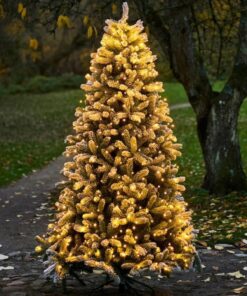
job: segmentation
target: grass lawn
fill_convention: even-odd
[[[75,110],[83,96],[82,91],[76,90],[41,94],[25,94],[0,97],[0,182],[0,186],[6,185],[26,174],[45,165],[49,161],[59,156],[64,151],[64,137],[70,133]],[[191,108],[176,109],[171,112],[176,127],[175,132],[179,142],[183,143],[183,157],[179,159],[180,174],[186,176],[187,191],[184,196],[194,211],[193,217],[196,228],[200,229],[199,239],[212,243],[223,241],[233,242],[243,238],[246,227],[246,217],[247,201],[246,194],[232,194],[225,197],[208,196],[207,192],[199,189],[204,173],[202,156],[196,134],[195,117]],[[246,172],[247,172],[247,132],[246,128],[247,122],[247,102],[245,101],[240,113],[239,126],[242,154]],[[187,102],[186,94],[182,86],[177,83],[165,83],[166,95],[170,105]],[[222,89],[224,82],[215,83],[214,88],[218,90]]]
[[[64,139],[66,135],[70,133],[73,119],[74,119],[74,110],[82,97],[82,93],[79,89],[78,91],[70,91],[42,94],[26,94],[4,97],[0,97],[0,135],[0,185],[6,185],[12,181],[18,179],[24,174],[28,174],[33,170],[41,167],[52,159],[60,155],[64,149]]]

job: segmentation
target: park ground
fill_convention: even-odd
[[[0,128],[1,132],[0,149],[0,209],[0,254],[7,256],[4,260],[0,260],[0,295],[24,296],[37,295],[60,295],[61,291],[40,277],[43,267],[39,260],[31,253],[35,245],[34,236],[44,232],[47,224],[52,218],[54,197],[53,193],[54,185],[60,178],[59,173],[65,159],[60,156],[64,149],[64,137],[71,132],[71,124],[73,120],[75,107],[83,103],[83,92],[78,90],[61,91],[38,94],[5,95],[0,96]],[[199,231],[197,244],[203,264],[202,273],[192,272],[175,274],[170,280],[161,280],[156,283],[150,280],[151,285],[155,284],[159,291],[157,295],[243,295],[247,294],[247,230],[246,217],[247,205],[246,192],[238,193],[232,193],[226,196],[211,196],[199,187],[204,173],[203,161],[196,135],[195,117],[190,107],[186,105],[187,99],[183,89],[178,83],[167,83],[165,95],[171,107],[171,114],[174,119],[176,136],[183,145],[183,157],[179,160],[180,174],[186,176],[186,183],[187,191],[185,195],[186,200],[193,211],[193,219],[195,227]],[[239,120],[239,128],[241,148],[245,171],[247,167],[247,132],[246,128],[247,114],[247,102],[245,101],[241,109]],[[79,288],[72,280],[70,284],[75,295]],[[116,295],[113,288],[109,287],[105,295]],[[216,90],[221,88],[224,84],[220,82],[215,85]]]

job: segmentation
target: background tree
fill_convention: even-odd
[[[224,89],[220,92],[215,92],[212,88],[207,69],[205,59],[208,60],[208,55],[203,54],[203,45],[201,42],[201,31],[204,31],[204,37],[207,33],[198,22],[197,16],[195,11],[198,7],[202,8],[201,1],[181,1],[163,1],[162,13],[154,8],[149,1],[137,1],[138,6],[140,13],[147,16],[146,20],[152,28],[152,32],[156,32],[156,37],[169,58],[174,75],[183,85],[187,93],[190,102],[196,115],[198,135],[202,150],[205,162],[206,173],[203,186],[211,192],[220,193],[224,193],[233,190],[241,190],[246,189],[246,178],[242,166],[240,150],[237,129],[237,123],[240,106],[247,94],[246,89],[246,80],[242,78],[247,66],[246,51],[247,46],[246,31],[247,25],[246,21],[247,13],[246,15],[247,2],[243,0],[238,3],[228,1],[208,1],[208,8],[211,14],[210,23],[214,24],[215,34],[219,34],[219,41],[216,45],[219,51],[218,58],[216,65],[216,74],[220,74],[220,69],[223,57],[222,53],[224,47],[222,44],[224,38],[222,25],[216,15],[216,2],[222,7],[222,2],[229,8],[228,13],[235,13],[232,22],[232,26],[237,27],[238,44],[239,50],[237,50],[231,71]],[[240,22],[238,27],[237,17],[240,13]],[[212,34],[211,29],[207,32]]]

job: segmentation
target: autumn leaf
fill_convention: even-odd
[[[241,272],[239,271],[235,271],[237,272],[228,273],[228,275],[234,277],[238,279],[241,278],[245,278],[245,275],[241,274]]]
[[[83,17],[83,24],[86,26],[87,25],[89,21],[89,17],[87,15]]]
[[[19,14],[22,12],[23,8],[24,8],[23,3],[19,2],[21,3],[18,3],[18,9],[17,9]]]
[[[1,254],[0,255],[0,261],[8,259],[8,256]]]
[[[71,28],[72,26],[72,25],[71,21],[69,17],[65,15],[59,15],[58,19],[57,20],[57,26],[59,29],[67,27],[67,28]]]
[[[112,14],[116,14],[117,12],[117,5],[114,3],[112,3]]]
[[[236,288],[232,291],[237,294],[241,294],[243,292],[245,291],[243,290],[247,289],[243,286],[242,287]]]
[[[207,247],[208,246],[207,242],[199,240],[197,240],[197,243],[202,246]]]
[[[22,19],[24,19],[26,16],[27,15],[27,11],[26,6],[25,8],[22,2],[19,2],[18,5],[17,10],[19,14],[20,14]]]
[[[38,40],[34,38],[30,38],[29,41],[29,47],[34,50],[37,50],[38,48],[38,44],[39,46]]]
[[[1,3],[0,8],[0,19],[3,19],[5,16],[3,5]]]
[[[22,12],[21,13],[21,17],[23,20],[26,16],[27,12],[26,8],[23,8]]]
[[[88,39],[92,37],[93,33],[93,29],[92,26],[89,26],[87,32],[87,37]]]

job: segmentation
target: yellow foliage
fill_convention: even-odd
[[[39,46],[38,40],[34,38],[30,38],[29,43],[29,47],[34,50],[37,50],[38,48],[38,44]]]
[[[89,17],[87,15],[83,17],[83,24],[86,26],[87,25],[89,21]]]
[[[21,14],[21,12],[22,12],[24,8],[23,3],[19,2],[21,3],[18,3],[18,9],[17,9],[19,14]]]
[[[0,4],[0,19],[3,19],[5,16],[4,9],[2,4]]]
[[[57,20],[57,27],[60,28],[66,28],[64,27],[71,28],[72,26],[72,25],[71,21],[69,17],[64,15],[59,15],[58,19]]]
[[[17,10],[23,20],[25,18],[27,14],[27,11],[26,6],[25,8],[22,2],[19,2],[18,5]]]
[[[112,13],[115,14],[117,13],[117,5],[114,3],[112,3]]]
[[[21,17],[23,20],[26,16],[27,12],[26,8],[24,8],[21,13]]]
[[[91,25],[88,27],[87,33],[87,37],[88,39],[92,37],[93,33],[93,29]]]

